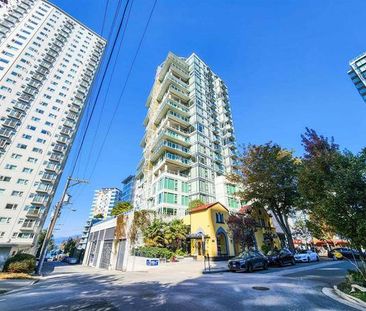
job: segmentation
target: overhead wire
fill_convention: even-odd
[[[97,125],[95,130],[94,135],[91,141],[92,144],[88,153],[88,158],[85,165],[84,166],[84,172],[83,176],[85,174],[89,165],[95,144],[96,140],[96,137],[98,133],[102,117],[103,117],[105,106],[109,93],[110,88],[112,83],[114,74],[116,69],[116,64],[119,58],[120,53],[122,45],[128,25],[129,20],[134,0],[132,0],[127,15],[126,22],[117,51],[117,53],[114,59],[114,62],[112,66],[112,72],[111,72],[107,87],[104,92],[106,92],[102,101],[102,105],[99,116],[98,117]]]
[[[89,127],[95,110],[96,104],[99,98],[103,84],[104,81],[109,68],[113,53],[116,46],[117,40],[120,34],[127,9],[130,0],[126,0],[126,6],[125,4],[121,20],[119,24],[117,33],[113,42],[113,43],[110,54],[108,56],[106,65],[100,82],[98,88],[97,94],[92,106],[92,108],[90,116],[88,119],[85,131],[83,134],[80,146],[79,147],[76,155],[74,164],[72,168],[70,176],[73,176],[73,174],[75,170],[76,165],[80,156],[81,151],[84,144],[86,135],[88,132]]]
[[[90,174],[88,180],[89,178],[90,180],[94,173],[95,169],[100,157],[109,134],[114,120],[116,116],[122,100],[125,90],[133,69],[135,63],[143,42],[145,36],[155,9],[158,0],[154,0],[154,2],[149,14],[148,19],[146,23],[141,37],[136,51],[135,53],[128,72],[116,105],[113,111],[112,117],[110,123],[109,121],[107,131],[103,139],[103,141],[98,153],[96,160],[93,166],[93,168]]]

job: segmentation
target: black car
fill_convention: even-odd
[[[335,248],[329,251],[328,252],[328,257],[330,258],[334,258],[334,252],[338,252],[341,253],[344,258],[353,259],[360,259],[361,255],[359,251],[358,250],[342,247],[340,248]]]
[[[273,250],[268,253],[267,256],[270,265],[278,265],[282,267],[283,266],[287,264],[295,265],[295,259],[293,253],[289,250],[284,248],[284,249],[277,250]]]
[[[242,271],[251,272],[257,269],[268,269],[268,262],[267,258],[263,254],[258,251],[245,251],[241,253],[241,254],[234,258],[228,261],[228,269],[233,272],[238,271]]]

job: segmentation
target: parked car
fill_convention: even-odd
[[[320,259],[318,254],[310,250],[301,250],[295,254],[294,257],[296,262],[304,262],[319,261]]]
[[[331,258],[336,259],[340,259],[339,257],[335,256],[335,252],[341,253],[342,257],[350,259],[360,259],[361,255],[359,251],[358,250],[342,247],[340,248],[335,248],[329,251],[328,252],[328,257]]]
[[[270,265],[275,265],[284,266],[287,264],[295,265],[295,259],[293,253],[289,250],[284,248],[284,249],[277,250],[273,250],[268,253],[267,256]]]
[[[264,269],[264,270],[268,269],[268,258],[258,251],[245,251],[236,257],[228,261],[228,269],[233,272],[238,272],[242,271],[251,272],[257,269]]]
[[[73,257],[69,257],[67,256],[63,258],[62,262],[65,262],[69,264],[76,264],[78,263],[78,259]]]

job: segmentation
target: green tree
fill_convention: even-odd
[[[113,216],[117,216],[123,213],[125,213],[129,211],[133,208],[130,202],[117,202],[115,206],[113,208],[111,214]]]
[[[242,152],[237,159],[238,162],[235,173],[228,176],[229,181],[239,184],[241,190],[235,194],[244,202],[248,202],[255,207],[263,207],[273,215],[284,232],[289,248],[294,249],[293,241],[288,219],[293,213],[295,203],[298,197],[297,184],[297,179],[298,159],[294,158],[292,152],[282,148],[278,144],[268,143],[264,145],[251,145],[244,147]]]
[[[99,213],[100,214],[95,215],[93,218],[97,219],[101,219],[104,218],[103,214]]]
[[[42,246],[47,232],[47,230],[43,230],[39,233],[37,241],[37,251],[36,255],[37,259],[39,257]],[[52,235],[48,243],[47,251],[50,251],[54,249],[55,247],[55,242],[53,237]]]
[[[366,247],[366,149],[355,155],[348,151],[340,151],[339,146],[335,144],[333,139],[329,139],[319,135],[313,130],[307,129],[306,132],[302,137],[302,141],[305,151],[299,175],[299,190],[301,194],[300,207],[324,221],[324,227],[333,232],[335,232],[342,237],[347,239],[357,248]]]
[[[196,208],[205,204],[201,199],[196,199],[189,202],[188,210],[192,210],[192,209]]]
[[[69,254],[67,255],[72,256],[74,253],[76,249],[76,247],[78,243],[78,240],[79,239],[70,237],[70,238],[62,243],[61,248],[65,254]]]

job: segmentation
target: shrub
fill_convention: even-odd
[[[187,254],[188,253],[182,250],[183,249],[178,249],[175,253],[176,256],[186,256]]]
[[[5,272],[20,273],[30,273],[34,272],[36,264],[36,261],[35,256],[28,254],[23,253],[19,253],[15,255],[14,256],[7,259],[4,265],[3,271]]]
[[[173,256],[173,252],[165,248],[143,246],[138,248],[135,251],[135,255],[137,256],[155,258],[164,258],[169,259]]]

